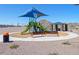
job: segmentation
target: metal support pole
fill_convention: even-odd
[[[68,26],[69,25],[65,24],[65,31],[68,31]]]
[[[57,24],[55,25],[56,31],[58,31],[58,25]]]

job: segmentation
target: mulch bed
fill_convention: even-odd
[[[32,37],[34,35],[42,35],[47,37],[51,37],[62,36],[66,36],[68,34],[63,32],[58,32],[54,31],[56,32],[38,32],[28,33],[23,35],[20,33],[14,33],[9,36],[16,37],[23,38]]]

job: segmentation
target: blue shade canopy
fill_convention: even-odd
[[[32,10],[21,16],[19,17],[28,17],[37,18],[43,16],[47,16],[47,15],[41,12],[34,8],[32,8]]]

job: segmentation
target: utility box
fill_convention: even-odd
[[[9,32],[4,32],[3,35],[3,41],[4,43],[9,42]]]

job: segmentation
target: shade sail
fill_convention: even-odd
[[[21,16],[19,17],[28,17],[37,18],[43,16],[47,16],[47,15],[41,12],[34,8],[32,8],[32,10]]]

